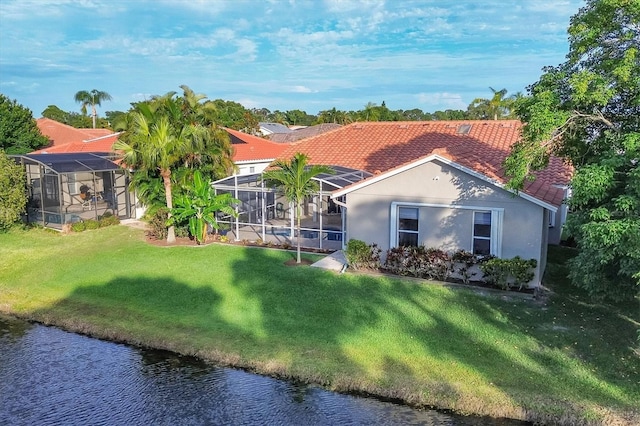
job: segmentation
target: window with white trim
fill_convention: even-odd
[[[418,246],[418,236],[419,210],[418,208],[404,207],[398,207],[398,246]]]
[[[473,254],[482,255],[490,255],[492,251],[491,237],[492,238],[492,211],[475,211],[473,217],[473,245],[472,250]]]

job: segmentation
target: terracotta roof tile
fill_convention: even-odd
[[[392,122],[377,122],[355,123],[292,144],[281,154],[280,158],[291,158],[297,151],[308,155],[312,164],[334,165],[364,170],[374,174],[383,173],[412,162],[429,155],[438,154],[458,164],[483,174],[503,184],[507,182],[502,164],[509,153],[511,147],[520,137],[521,123],[516,120],[486,121],[464,121]],[[558,206],[562,200],[562,190],[551,186],[557,184],[562,185],[567,184],[571,175],[571,168],[557,158],[552,158],[548,168],[538,173],[536,181],[528,184],[522,192],[544,201]],[[463,124],[471,125],[467,134],[461,132]]]
[[[118,140],[119,133],[114,133],[108,129],[77,129],[71,126],[46,118],[41,118],[37,120],[37,125],[43,135],[49,138],[51,145],[32,153],[63,153],[86,152],[111,152],[113,144]]]
[[[272,160],[278,157],[282,152],[288,148],[288,144],[277,143],[271,142],[263,138],[251,135],[235,130],[225,128],[231,139],[234,150],[233,158],[234,162],[265,160]]]

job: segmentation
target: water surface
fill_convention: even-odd
[[[457,416],[434,411],[417,410],[404,406],[374,399],[338,394],[313,386],[290,383],[238,370],[213,366],[193,358],[180,356],[169,352],[144,349],[103,341],[24,321],[0,317],[0,424],[5,425],[483,425],[487,424],[522,425],[521,422]]]

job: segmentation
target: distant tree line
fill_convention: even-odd
[[[256,108],[248,109],[236,102],[219,99],[205,101],[213,107],[215,120],[221,126],[256,134],[259,122],[271,122],[294,126],[308,126],[324,123],[348,124],[353,122],[390,121],[468,120],[501,119],[514,118],[515,103],[523,95],[506,96],[508,90],[504,89],[497,91],[491,88],[492,98],[477,98],[470,103],[466,110],[456,109],[439,110],[434,112],[425,112],[418,108],[406,110],[390,110],[384,101],[379,105],[372,102],[367,103],[362,110],[353,111],[339,110],[335,108],[319,111],[315,116],[299,109],[284,111],[277,110],[273,111],[266,108]],[[87,115],[87,106],[92,104],[89,99],[83,102],[82,113],[64,111],[55,105],[48,106],[42,113],[43,117],[49,118],[77,128],[92,128],[92,118],[96,118],[96,128],[111,128],[127,114],[121,111],[105,111],[105,117],[96,117]],[[137,103],[132,103],[132,109],[135,109]],[[79,92],[89,96],[90,92]]]

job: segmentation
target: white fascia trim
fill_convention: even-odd
[[[274,161],[276,159],[274,158],[272,159],[262,159],[248,160],[244,160],[234,161],[235,164],[242,164],[261,163],[266,163],[266,162],[270,163]]]
[[[110,138],[116,136],[118,136],[124,133],[125,132],[118,132],[116,133],[115,133],[99,137],[91,139],[83,140],[81,141],[84,143],[88,143],[98,141],[104,139]]]
[[[397,215],[398,207],[425,207],[442,208],[457,209],[477,211],[490,211],[492,220],[491,237],[491,254],[501,258],[501,253],[503,233],[503,226],[504,208],[500,208],[481,206],[445,204],[405,202],[392,202],[390,206],[390,247],[396,247],[397,243]]]
[[[549,210],[555,213],[558,209],[557,207],[548,203],[531,196],[521,191],[516,192],[512,190],[507,189],[504,184],[490,178],[483,174],[468,168],[441,156],[435,154],[423,158],[388,172],[349,186],[340,191],[336,191],[330,196],[333,198],[348,194],[349,193],[385,179],[396,175],[413,168],[432,161],[437,160],[442,162],[461,171],[500,188],[533,203]]]

